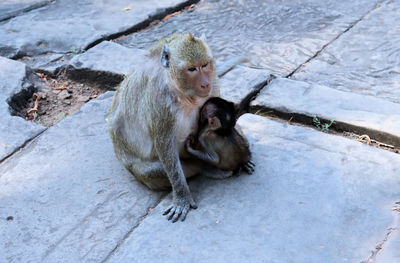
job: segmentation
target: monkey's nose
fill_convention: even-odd
[[[202,89],[206,90],[210,89],[210,84],[202,84],[201,87]]]

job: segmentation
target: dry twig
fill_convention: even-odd
[[[27,117],[32,114],[35,113],[37,113],[39,104],[39,99],[40,101],[41,97],[38,93],[34,93],[33,96],[34,100],[35,98],[34,107],[28,110],[26,114],[26,118]],[[35,118],[36,118],[35,114],[34,117]]]

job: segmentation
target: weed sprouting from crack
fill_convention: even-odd
[[[75,55],[77,55],[85,52],[85,50],[80,48],[75,48],[77,47],[73,46],[70,48],[70,52]]]
[[[324,131],[329,131],[329,129],[334,123],[335,125],[335,120],[330,120],[330,122],[328,123],[323,123],[318,117],[314,116],[313,118],[313,122],[314,124],[319,130]]]

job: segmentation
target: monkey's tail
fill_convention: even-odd
[[[258,95],[265,86],[266,86],[276,78],[276,76],[272,74],[270,74],[268,78],[265,80],[257,84],[253,87],[251,92],[239,102],[240,103],[236,105],[236,119],[237,119],[242,115],[249,112],[250,108],[250,104]]]
[[[227,60],[221,64],[222,65],[217,64],[216,72],[219,78],[220,77],[221,77],[231,70],[235,66],[249,61],[249,59],[247,57],[243,56],[238,56]]]

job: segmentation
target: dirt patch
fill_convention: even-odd
[[[77,111],[88,101],[95,98],[107,90],[98,87],[76,82],[67,78],[64,72],[63,72],[55,79],[41,73],[37,73],[40,78],[44,80],[46,85],[39,91],[33,94],[32,98],[29,99],[25,107],[21,110],[19,115],[29,121],[48,127],[54,125],[67,116]]]

